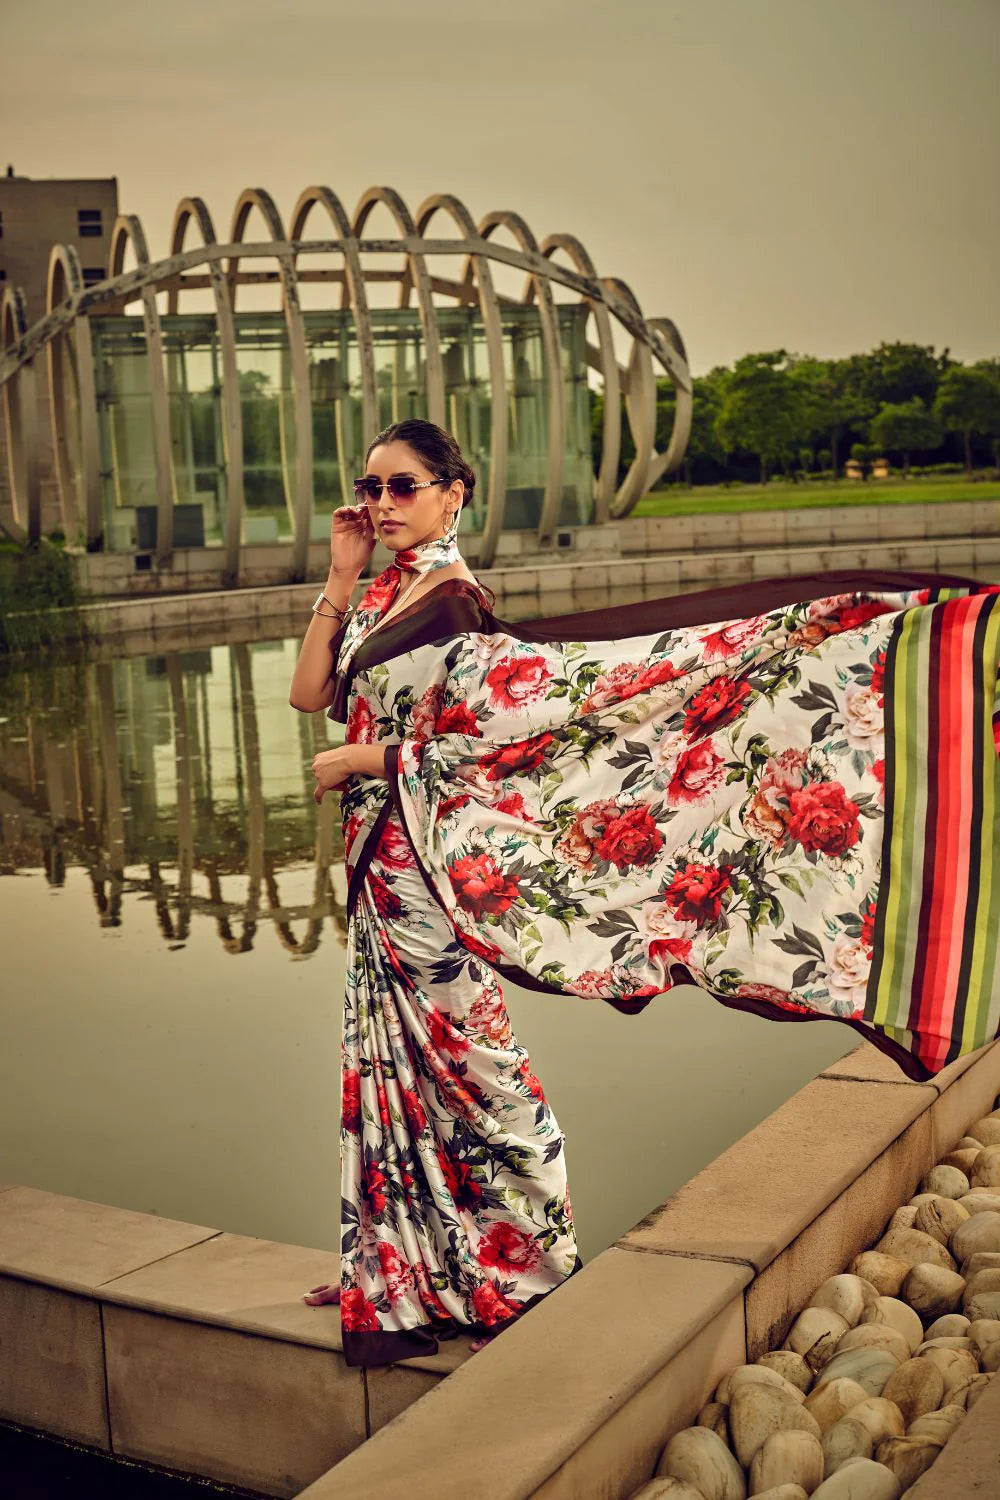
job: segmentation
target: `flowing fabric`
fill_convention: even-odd
[[[348,1363],[382,1363],[454,1332],[504,1327],[578,1268],[563,1139],[526,1055],[512,1037],[496,974],[536,990],[592,997],[632,1014],[682,980],[699,984],[723,1004],[780,1020],[838,1019],[854,1027],[920,1080],[994,1037],[999,1030],[1000,836],[996,731],[1000,588],[939,574],[853,572],[781,579],[517,624],[498,619],[482,588],[454,578],[354,643],[330,710],[353,743],[384,744],[386,779],[352,776],[342,794],[350,915],[344,1055],[342,1331]],[[393,580],[380,574],[358,608],[379,617]]]

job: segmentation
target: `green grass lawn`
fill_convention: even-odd
[[[774,481],[765,486],[751,485],[682,487],[669,485],[641,496],[632,514],[638,516],[672,516],[837,506],[847,506],[1000,499],[1000,480],[969,480],[960,475],[939,477],[920,477],[905,482],[900,479],[801,483]]]

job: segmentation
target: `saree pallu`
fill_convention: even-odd
[[[344,1112],[354,1108],[352,1073],[361,1073],[361,1139],[344,1130],[344,1350],[359,1307],[371,1348],[389,1348],[404,1304],[412,1337],[491,1324],[478,1311],[496,1291],[491,1326],[504,1326],[578,1267],[559,1128],[532,1074],[537,1127],[518,1109],[517,1046],[500,1019],[501,1048],[470,1086],[476,1124],[462,1126],[457,1052],[431,1010],[459,1029],[479,1017],[463,1041],[489,1052],[487,1013],[501,1016],[497,973],[533,990],[595,997],[631,1015],[681,981],[698,984],[723,1004],[781,1021],[841,1019],[890,1055],[910,1078],[926,1079],[1000,1030],[1000,829],[996,735],[1000,592],[997,587],[939,574],[851,572],[774,580],[517,624],[498,619],[480,588],[449,579],[356,647],[329,714],[346,722],[349,741],[385,745],[386,781],[355,776],[342,799],[351,897]],[[421,1207],[433,1208],[419,1246],[412,1241],[414,1117],[378,1091],[416,1053],[437,1114],[430,1129],[472,1194],[436,1219],[448,1197],[447,1167],[415,1183]],[[489,1144],[509,1112],[525,1162],[520,1201],[516,1148],[498,1193]],[[391,1175],[394,1161],[405,1163],[386,1218],[372,1215],[371,1172]],[[412,1300],[393,1302],[386,1288],[399,1263],[413,1275]],[[490,1238],[507,1243],[506,1281],[497,1275]],[[442,1318],[420,1282],[427,1277],[445,1304]],[[354,1211],[369,1248],[357,1256]]]

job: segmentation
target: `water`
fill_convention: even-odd
[[[0,1180],[163,1215],[229,1231],[335,1250],[339,1242],[339,1051],[342,1014],[346,892],[336,798],[313,802],[312,757],[343,734],[324,714],[302,715],[288,706],[288,688],[301,637],[246,643],[217,643],[129,658],[35,664],[0,677],[0,904],[5,965],[0,1015],[5,1063],[0,1103]],[[853,1032],[831,1021],[788,1027],[725,1009],[697,989],[680,987],[631,1018],[593,1000],[506,988],[511,1020],[566,1134],[570,1185],[583,1260],[591,1259],[820,1070],[856,1044]]]

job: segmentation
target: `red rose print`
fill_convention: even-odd
[[[380,877],[369,871],[368,885],[373,897],[377,911],[385,920],[397,920],[402,914],[403,909],[401,901],[394,891]]]
[[[345,856],[349,857],[359,832],[364,824],[364,819],[356,814],[351,814],[343,822],[343,833],[345,852]]]
[[[360,1074],[355,1070],[346,1070],[343,1075],[342,1094],[342,1122],[345,1129],[356,1134],[361,1131],[361,1111]]]
[[[718,657],[725,658],[737,654],[743,646],[757,639],[763,631],[766,621],[765,617],[759,616],[734,621],[703,637],[704,654],[710,658]]]
[[[694,739],[710,734],[739,717],[751,692],[749,683],[724,676],[719,676],[713,679],[692,698],[685,713],[684,730],[687,735]]]
[[[493,781],[502,780],[516,773],[532,771],[543,762],[548,747],[553,741],[552,733],[545,732],[522,741],[515,742],[498,751],[489,752],[478,761],[479,766],[485,768],[487,779]]]
[[[443,708],[436,719],[434,726],[434,733],[440,735],[451,733],[458,733],[473,736],[482,737],[475,716],[465,702]]]
[[[874,933],[877,904],[877,900],[871,900],[866,907],[863,919],[860,940],[863,946],[871,953],[874,946]]]
[[[458,794],[452,797],[443,799],[438,803],[438,813],[440,817],[453,810],[461,808],[468,804],[471,799],[468,794]]]
[[[340,1303],[342,1328],[346,1331],[379,1331],[380,1326],[375,1306],[363,1293],[359,1288],[342,1289]]]
[[[427,1124],[426,1115],[420,1098],[415,1090],[403,1088],[402,1093],[405,1113],[413,1133],[418,1136],[423,1132]]]
[[[385,1174],[373,1163],[369,1163],[362,1167],[362,1191],[367,1201],[370,1213],[373,1217],[377,1217],[385,1208],[387,1199],[386,1191],[388,1186]]]
[[[667,799],[671,804],[701,802],[712,794],[723,782],[725,759],[710,738],[696,743],[680,755],[677,761],[666,793]]]
[[[883,650],[876,657],[872,668],[871,689],[878,696],[879,704],[884,706],[884,677],[887,652]]]
[[[813,782],[792,792],[790,800],[791,819],[788,832],[808,851],[815,851],[831,857],[842,855],[857,843],[859,836],[859,812],[857,806],[849,799],[843,786],[836,782]]]
[[[512,708],[533,701],[543,694],[552,676],[551,670],[542,655],[504,657],[487,673],[486,682],[490,689],[493,703],[499,707]]]
[[[377,860],[387,869],[395,872],[415,868],[415,862],[409,840],[397,821],[390,817],[384,827],[377,849]]]
[[[523,796],[520,792],[510,793],[494,804],[494,810],[507,813],[520,818],[524,821],[531,821],[524,804]]]
[[[533,1096],[543,1102],[545,1098],[541,1083],[531,1069],[528,1061],[522,1061],[519,1070],[521,1081],[526,1085]]]
[[[699,927],[717,921],[721,913],[721,903],[726,892],[732,888],[729,866],[714,867],[690,863],[683,871],[678,871],[664,895],[665,900],[672,906],[679,920],[695,922]]]
[[[637,681],[636,692],[646,691],[655,686],[674,681],[680,674],[670,661],[663,661],[645,669]]]
[[[502,1299],[491,1284],[485,1283],[473,1289],[472,1300],[477,1318],[480,1323],[489,1326],[508,1321],[511,1316]]]
[[[462,1057],[468,1052],[470,1043],[457,1029],[449,1018],[444,1015],[438,1008],[430,1006],[427,1016],[427,1027],[432,1044],[438,1053],[447,1053],[455,1057]]]
[[[649,944],[648,953],[651,958],[662,958],[664,954],[686,963],[690,959],[692,945],[690,939],[680,937],[656,938]],[[658,993],[654,986],[650,993]]]
[[[879,785],[879,801],[884,803],[885,762],[884,757],[875,760],[869,769],[871,774],[875,778]]]
[[[503,956],[502,951],[492,943],[486,942],[470,934],[464,933],[456,933],[463,946],[476,955],[491,963],[502,960]]]
[[[398,589],[398,573],[390,567],[375,578],[369,586],[359,603],[358,611],[372,611],[380,615],[390,604]]]
[[[836,617],[839,623],[841,631],[845,631],[856,628],[874,618],[892,611],[893,606],[885,601],[869,601],[851,605],[839,611]]]
[[[357,697],[349,715],[345,731],[345,742],[364,744],[369,744],[375,742],[375,719],[365,698]]]
[[[393,1246],[385,1242],[378,1242],[378,1254],[382,1273],[390,1301],[394,1304],[402,1299],[414,1282],[413,1271]]]
[[[602,859],[614,864],[620,872],[637,865],[648,865],[664,842],[663,835],[657,827],[646,804],[632,807],[606,824],[602,835],[596,845],[597,854]]]
[[[376,1077],[376,1091],[380,1122],[384,1125],[389,1125],[391,1121],[391,1115],[385,1088],[383,1083]]]
[[[516,1226],[501,1221],[493,1224],[481,1241],[476,1253],[481,1264],[495,1266],[500,1273],[505,1275],[526,1273],[534,1269],[541,1257],[540,1247],[530,1235]]]
[[[486,913],[501,913],[507,910],[518,897],[518,883],[504,874],[490,855],[482,854],[477,856],[466,856],[448,867],[449,876],[460,905],[479,919]]]

